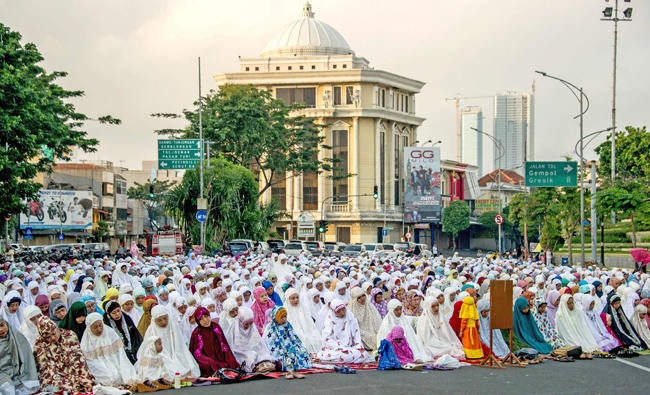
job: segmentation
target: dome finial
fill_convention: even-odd
[[[312,12],[312,8],[310,3],[308,2],[310,1],[306,1],[302,9],[302,16],[306,18],[313,18],[314,16],[314,12]]]

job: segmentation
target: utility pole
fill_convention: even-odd
[[[580,166],[580,207],[581,227],[580,225],[581,233],[581,265],[584,266],[585,262],[585,247],[584,243],[585,235],[585,229],[584,221],[585,223],[584,206],[584,155],[583,148],[584,150],[583,137],[583,117],[584,113],[583,108],[583,102],[584,96],[582,87],[579,88],[580,98]]]
[[[200,198],[202,202],[204,198],[204,181],[203,177],[204,173],[204,146],[203,142],[202,121],[202,106],[201,83],[201,66],[200,57],[198,57],[198,82],[199,104],[199,128],[200,152]],[[200,223],[200,244],[202,248],[205,246],[205,221]]]
[[[596,183],[596,162],[592,160],[591,165],[591,230],[591,254],[592,262],[597,263],[597,224],[596,201],[597,196]]]

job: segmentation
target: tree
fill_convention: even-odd
[[[597,207],[600,215],[604,217],[610,212],[614,212],[630,217],[632,228],[632,243],[634,248],[636,248],[636,232],[635,217],[642,209],[647,208],[648,204],[647,196],[650,191],[646,184],[635,181],[622,181],[612,186],[597,193]]]
[[[211,167],[204,170],[205,187],[204,192],[208,205],[208,217],[206,225],[206,248],[210,250],[233,238],[245,238],[263,241],[277,216],[277,205],[263,206],[258,203],[258,185],[251,171],[241,166],[233,164],[222,158],[211,159]],[[188,170],[185,174],[181,183],[171,189],[165,203],[165,207],[177,220],[184,228],[186,232],[195,243],[199,240],[200,224],[195,220],[196,209],[196,199],[199,195],[199,172],[195,170]]]
[[[100,220],[97,224],[96,228],[92,230],[93,240],[97,242],[102,242],[104,237],[108,236],[109,234],[110,229],[108,223],[102,220]]]
[[[453,249],[456,250],[456,239],[459,233],[470,227],[470,215],[471,213],[470,208],[466,202],[461,200],[457,200],[452,202],[451,202],[449,206],[445,208],[443,212],[442,227],[443,232],[449,233],[452,237],[453,241]]]
[[[498,246],[499,233],[498,232],[499,228],[494,219],[498,212],[494,211],[490,211],[484,213],[479,216],[478,221],[481,225],[483,229],[483,235],[488,237],[492,237],[495,241],[495,248],[498,252],[499,247]]]
[[[58,78],[65,77],[67,73],[59,71],[48,73],[39,63],[44,59],[33,43],[21,44],[21,35],[0,23],[0,218],[6,218],[23,210],[23,201],[28,198],[37,199],[36,193],[43,186],[33,180],[39,172],[51,172],[55,161],[68,160],[74,148],[78,147],[87,152],[93,152],[98,141],[87,137],[87,133],[80,129],[90,118],[77,111],[69,99],[83,96],[83,91],[69,91],[54,83]],[[119,124],[119,120],[108,115],[94,119],[100,123]]]
[[[333,178],[349,177],[334,165],[341,161],[324,154],[322,160],[318,159],[319,150],[332,148],[323,144],[324,136],[322,130],[326,125],[318,125],[313,118],[297,115],[302,107],[298,103],[288,107],[282,100],[273,98],[271,91],[257,88],[251,85],[233,85],[229,84],[221,87],[218,92],[211,91],[202,100],[202,122],[204,139],[214,143],[211,147],[215,153],[235,164],[251,169],[260,186],[258,194],[263,194],[267,189],[280,182],[291,173],[298,174],[308,171],[316,172],[333,171]],[[176,138],[199,138],[198,100],[193,110],[183,110],[183,115],[164,113],[151,114],[155,117],[166,118],[184,118],[190,123],[184,129],[160,129],[156,133]]]
[[[160,180],[154,179],[153,185],[150,181],[144,184],[140,184],[136,182],[134,187],[129,188],[127,192],[128,198],[141,200],[148,213],[151,223],[152,228],[157,227],[156,218],[161,215],[164,208],[165,201],[167,194],[172,186],[171,182],[167,180]],[[154,192],[152,197],[150,194],[151,188],[152,184]]]
[[[533,196],[525,193],[519,193],[514,195],[508,206],[508,220],[516,230],[523,235],[527,231],[527,237],[528,241],[532,240],[536,240],[539,235],[538,231],[541,224],[539,217],[533,219],[533,208],[532,210]]]
[[[627,126],[624,131],[618,131],[616,134],[616,178],[625,181],[635,181],[647,180],[650,176],[650,135],[645,126],[641,127],[637,127]],[[599,155],[600,163],[598,171],[602,179],[608,180],[611,175],[611,133],[606,140],[595,148],[595,152]]]

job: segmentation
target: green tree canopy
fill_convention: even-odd
[[[128,198],[141,200],[148,213],[152,227],[156,227],[157,220],[158,216],[163,214],[164,207],[168,192],[172,186],[171,182],[167,180],[162,180],[154,179],[153,183],[149,182],[142,184],[137,183],[127,191]],[[150,196],[150,188],[153,184],[154,196]]]
[[[616,178],[625,181],[636,181],[647,180],[650,176],[650,135],[645,126],[641,127],[637,127],[627,126],[624,131],[617,131],[616,136]],[[598,168],[598,172],[602,179],[608,180],[611,175],[611,133],[606,140],[594,149],[599,156],[600,164]]]
[[[226,241],[235,238],[246,238],[263,241],[276,218],[276,205],[262,206],[258,203],[258,185],[251,171],[242,166],[233,164],[222,158],[211,159],[211,167],[204,170],[204,195],[207,199],[208,205],[208,213],[206,237],[206,248],[212,249]],[[200,187],[199,172],[195,170],[187,170],[181,183],[171,189],[165,202],[165,208],[178,222],[182,224],[194,243],[198,243],[199,239],[200,226],[195,217],[197,209],[196,205]]]
[[[22,201],[27,198],[36,198],[35,194],[42,186],[33,180],[39,172],[51,172],[54,161],[68,160],[74,148],[78,147],[87,152],[94,151],[98,141],[87,137],[87,133],[81,129],[85,122],[92,119],[77,111],[69,99],[83,96],[83,91],[69,91],[54,83],[58,78],[65,77],[67,73],[59,71],[48,73],[39,63],[44,59],[33,43],[20,44],[21,35],[0,22],[0,217],[5,218],[22,210]],[[121,121],[110,116],[104,116],[95,120],[102,123],[117,124]]]
[[[314,118],[297,115],[301,105],[286,106],[283,101],[274,98],[271,91],[257,88],[251,85],[223,85],[218,92],[211,91],[203,99],[202,125],[205,140],[212,142],[211,150],[233,163],[251,169],[260,186],[259,194],[283,180],[279,175],[286,177],[289,172],[300,174],[306,171],[320,172],[334,170],[336,177],[347,177],[349,174],[340,174],[335,164],[339,162],[325,152],[322,160],[317,159],[320,148],[327,150],[332,148],[323,144],[325,135],[321,131],[325,125],[316,124]],[[184,118],[190,123],[184,129],[160,129],[156,133],[177,138],[199,138],[198,100],[193,110],[183,110],[183,115],[164,113],[151,114],[155,117],[170,118]]]
[[[470,217],[471,211],[469,206],[465,201],[457,200],[452,202],[443,210],[442,227],[443,232],[449,233],[452,237],[454,250],[456,249],[456,239],[459,233],[470,227]]]
[[[628,216],[631,220],[632,230],[633,235],[632,240],[633,247],[636,247],[636,231],[635,218],[641,210],[645,208],[649,205],[648,198],[649,189],[645,183],[634,181],[628,181],[626,182],[620,182],[604,190],[597,193],[597,201],[596,203],[600,217],[605,217],[611,212],[615,212],[624,216]]]

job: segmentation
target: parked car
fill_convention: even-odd
[[[266,256],[271,254],[271,248],[268,243],[263,241],[258,241],[260,242],[256,242],[256,246],[255,249],[256,253],[261,254]]]
[[[424,244],[417,244],[420,248],[421,251],[420,256],[424,258],[429,258],[432,256],[432,252],[430,250],[428,245]]]
[[[109,247],[107,243],[87,243],[83,245],[84,252],[86,252],[94,258],[102,258],[105,256],[111,256],[111,252]]]
[[[315,241],[306,241],[304,243],[309,251],[313,256],[322,256],[325,251],[325,245],[323,242]]]
[[[287,241],[283,240],[267,240],[267,242],[270,247],[272,253],[280,254],[284,248],[287,243]]]
[[[394,244],[390,244],[382,243],[383,250],[386,256],[393,258],[400,256],[405,255],[405,253],[396,248]]]
[[[359,244],[352,244],[354,245],[349,245],[343,249],[342,254],[343,256],[352,257],[357,257],[366,252],[366,250],[364,246]]]
[[[248,255],[252,251],[252,247],[247,243],[243,241],[238,241],[232,240],[234,241],[229,242],[229,247],[230,253],[232,256],[243,255]]]
[[[341,256],[343,250],[347,245],[347,244],[340,242],[325,242],[325,250],[323,254],[326,256]]]
[[[291,242],[287,244],[284,248],[284,249],[283,253],[288,256],[297,256],[301,254],[301,253],[305,253],[305,255],[310,256],[312,255],[308,248],[307,247],[304,242],[300,241],[298,242]]]
[[[375,257],[379,258],[385,256],[385,251],[384,253],[382,244],[378,243],[364,243],[363,246],[364,246],[366,251],[363,255],[369,257]]]
[[[234,239],[230,241],[230,243],[234,242],[241,243],[245,243],[251,251],[254,250],[255,246],[255,242],[253,240],[247,239]]]

